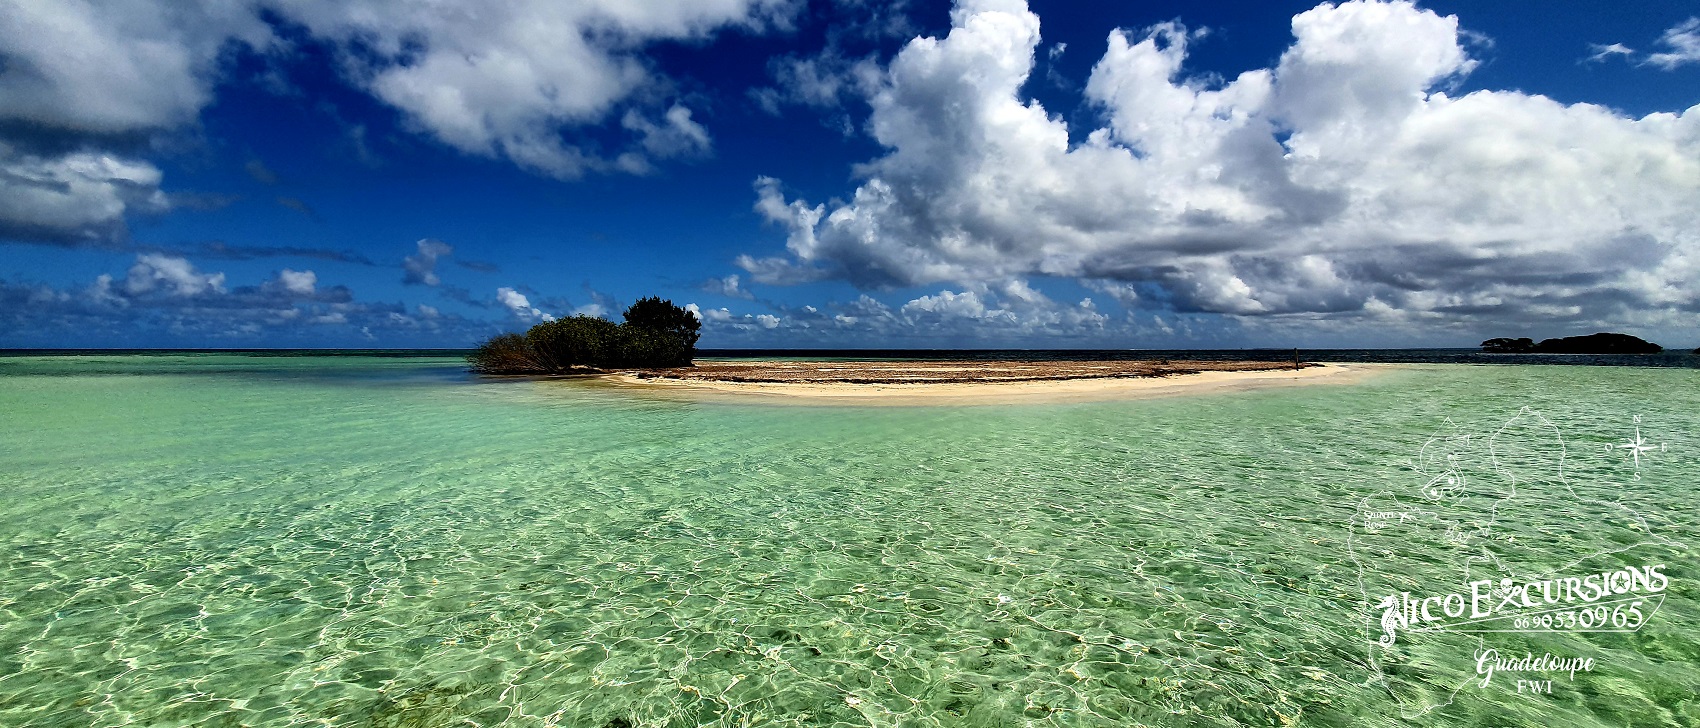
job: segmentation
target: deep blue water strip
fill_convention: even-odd
[[[1294,349],[1136,350],[1064,349],[700,349],[699,358],[734,358],[879,359],[925,361],[950,360],[1001,360],[1034,361],[1087,360],[1118,361],[1181,359],[1216,361],[1228,360],[1289,361],[1294,357]],[[1329,362],[1506,364],[1662,367],[1666,368],[1700,368],[1700,355],[1686,350],[1670,350],[1654,355],[1488,354],[1477,349],[1425,348],[1421,349],[1298,349],[1298,356],[1306,361]],[[0,349],[0,356],[129,356],[214,354],[262,357],[461,357],[471,350],[461,349]]]

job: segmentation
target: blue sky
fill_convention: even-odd
[[[0,347],[465,347],[491,334],[574,313],[611,316],[646,294],[692,305],[705,320],[703,347],[990,347],[1091,348],[1467,346],[1491,336],[1555,336],[1612,329],[1692,348],[1700,290],[1700,14],[1687,2],[1147,3],[722,0],[670,4],[515,2],[469,14],[402,0],[96,3],[0,2]]]

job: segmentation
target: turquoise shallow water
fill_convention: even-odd
[[[453,360],[187,355],[0,359],[0,725],[667,726],[1700,725],[1700,594],[1692,545],[1700,543],[1694,491],[1700,472],[1700,372],[1627,368],[1416,366],[1359,383],[1093,404],[878,408],[747,405],[642,396],[590,382],[472,380]],[[1636,633],[1413,634],[1382,650],[1372,601],[1389,586],[1429,595],[1466,588],[1458,565],[1487,553],[1508,574],[1661,562],[1671,580],[1658,609]],[[1519,693],[1508,675],[1480,687],[1472,654],[1479,648],[1595,656],[1594,670],[1557,680],[1551,695]],[[1473,520],[1468,539],[1411,526],[1368,532],[1362,515],[1412,506]],[[1449,501],[1418,496],[1435,473],[1438,442],[1470,484]],[[1653,449],[1636,465],[1618,445],[1635,432]]]

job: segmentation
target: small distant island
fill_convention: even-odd
[[[1151,390],[1157,382],[1184,374],[1191,385],[1248,385],[1269,377],[1313,379],[1317,376],[1347,372],[1346,368],[1299,361],[1200,361],[1185,360],[1077,361],[847,361],[832,359],[809,361],[712,361],[699,366],[694,361],[702,321],[692,312],[657,296],[639,300],[624,311],[621,324],[593,316],[578,315],[536,324],[524,333],[502,333],[480,344],[467,358],[474,372],[502,375],[599,375],[611,382],[644,386],[673,385],[722,388],[726,391],[860,397],[896,394],[923,394],[947,397],[1052,394],[1075,396]],[[1150,386],[1131,386],[1133,380],[1152,382]]]
[[[1588,335],[1546,339],[1537,343],[1529,338],[1493,338],[1482,342],[1481,347],[1485,353],[1588,354],[1654,354],[1663,351],[1663,347],[1631,335],[1616,333],[1602,332]]]
[[[577,315],[534,325],[525,334],[502,333],[479,345],[467,359],[474,371],[489,374],[593,374],[615,369],[645,369],[691,367],[702,324],[694,313],[658,297],[643,298],[625,310],[620,325],[599,317]]]

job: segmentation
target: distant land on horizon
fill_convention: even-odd
[[[1491,353],[1511,354],[1524,353],[1549,354],[1624,354],[1643,355],[1661,353],[1665,348],[1657,344],[1628,334],[1606,332],[1585,335],[1543,339],[1537,343],[1528,337],[1516,338],[1493,338],[1482,342],[1482,350]]]

